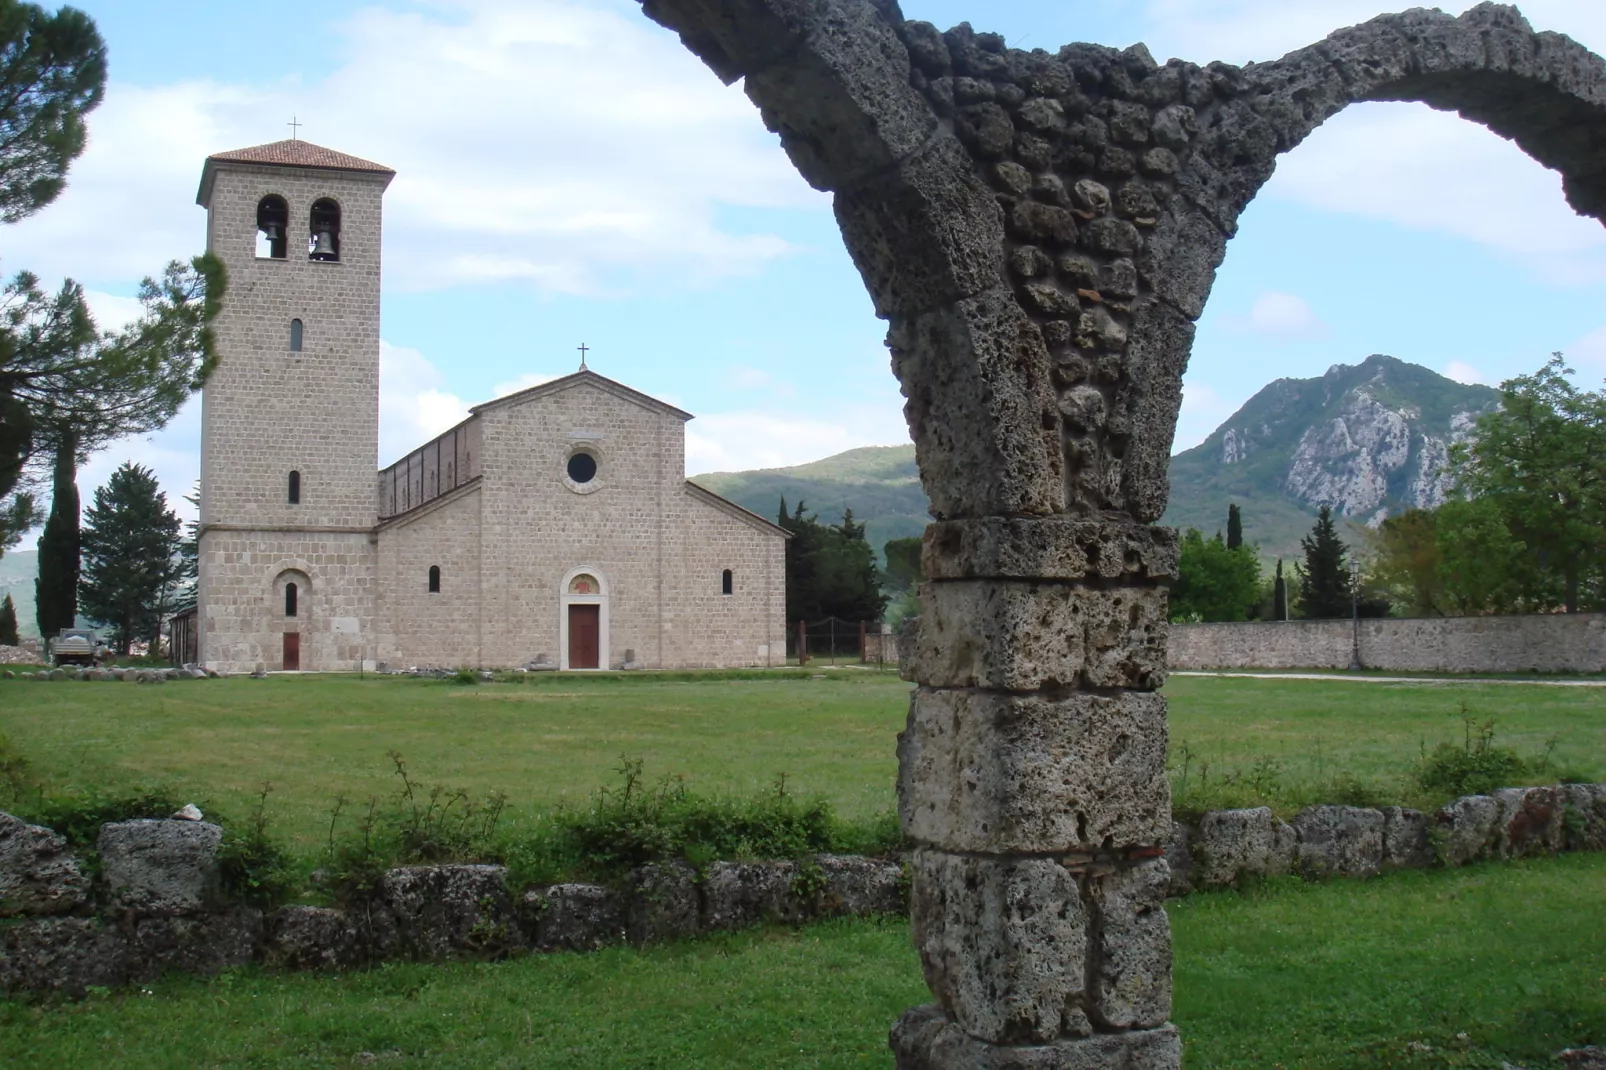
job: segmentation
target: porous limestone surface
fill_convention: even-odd
[[[174,915],[194,913],[208,908],[216,894],[219,875],[217,854],[223,830],[213,823],[179,820],[142,819],[103,825],[97,841],[102,880],[114,909],[152,915]]]
[[[64,837],[47,828],[28,824],[8,814],[0,813],[0,917],[69,913],[86,903],[90,883]]]

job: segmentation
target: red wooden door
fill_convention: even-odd
[[[299,671],[299,644],[300,634],[291,632],[283,634],[283,669],[287,671]]]
[[[569,669],[594,669],[599,667],[600,631],[600,605],[569,605]]]

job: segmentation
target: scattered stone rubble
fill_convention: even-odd
[[[1194,331],[1240,216],[1286,152],[1350,103],[1415,100],[1486,125],[1562,175],[1565,197],[1579,213],[1606,220],[1606,62],[1561,35],[1534,32],[1516,9],[1484,2],[1458,18],[1424,9],[1380,17],[1270,63],[1158,63],[1146,48],[1072,44],[1055,51],[1010,49],[1001,35],[904,19],[896,0],[642,0],[644,13],[670,29],[727,84],[739,81],[806,181],[832,194],[843,239],[882,318],[935,524],[925,534],[923,607],[909,674],[918,685],[900,750],[901,818],[913,842],[913,933],[937,1007],[914,1010],[892,1032],[902,1070],[956,1067],[1179,1067],[1176,1030],[1153,1020],[1168,1004],[1169,936],[1143,888],[1158,888],[1171,826],[1164,771],[1165,581],[1175,575],[1175,533],[1154,527],[1168,500],[1167,468]],[[1208,830],[1201,877],[1244,872],[1266,861],[1351,871],[1383,843],[1378,821],[1327,812],[1305,820],[1310,845],[1296,858],[1297,832],[1257,816]],[[1100,977],[1112,961],[1159,972],[1139,983]]]
[[[293,970],[345,970],[383,959],[497,959],[530,952],[589,951],[620,943],[647,945],[708,932],[837,916],[897,915],[910,909],[906,866],[886,859],[821,854],[805,861],[715,862],[699,870],[679,861],[643,866],[615,886],[563,883],[510,890],[504,866],[463,864],[398,867],[384,874],[371,901],[356,910],[297,905],[266,912],[220,900],[218,889],[219,826],[183,816],[106,824],[99,835],[97,876],[54,831],[0,815],[0,991],[81,993],[88,988],[140,982],[170,971],[207,975],[252,961]],[[935,1010],[919,1011],[900,1045],[938,1044],[982,1066],[1003,1066],[957,1022],[1016,1037],[1094,1036],[1076,997],[1095,1008],[1099,1021],[1151,1033],[1155,1052],[1170,1050],[1169,946],[1163,899],[1293,872],[1308,879],[1369,877],[1385,871],[1606,848],[1606,784],[1521,788],[1458,799],[1432,815],[1402,808],[1310,807],[1283,823],[1266,808],[1210,812],[1193,821],[1173,821],[1164,852],[1111,872],[1084,900],[1060,860],[1019,863],[974,918],[975,899],[961,895],[915,897],[913,902],[923,958],[939,962],[940,997],[964,1017],[952,1022]],[[1053,939],[1072,945],[1093,912],[1103,925],[1097,970],[1012,973],[1007,1001],[992,1000],[982,973],[964,966],[979,953],[1009,956],[1012,940]],[[914,853],[909,863],[957,868],[938,877],[937,888],[964,887],[974,867],[964,857]]]

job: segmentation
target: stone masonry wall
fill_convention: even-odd
[[[284,633],[300,633],[300,664],[304,668],[356,671],[375,658],[372,642],[376,603],[376,558],[370,533],[298,533],[291,531],[239,531],[214,528],[203,530],[200,541],[199,576],[201,595],[199,618],[201,659],[206,667],[229,673],[282,668]],[[286,618],[283,592],[286,579],[298,583],[297,616]]]
[[[639,945],[769,922],[793,924],[821,917],[890,915],[907,910],[905,866],[894,860],[825,854],[800,861],[713,862],[699,870],[680,862],[650,863],[613,885],[570,883],[511,888],[502,866],[469,864],[400,867],[384,873],[370,899],[350,910],[294,905],[265,913],[220,896],[217,855],[222,829],[197,821],[130,821],[104,825],[97,843],[100,865],[94,872],[52,831],[0,815],[0,992],[57,992],[81,996],[89,986],[112,986],[151,979],[166,971],[208,974],[254,961],[285,969],[338,970],[389,958],[425,959],[499,958],[532,951],[587,951],[626,941]],[[1267,808],[1212,812],[1171,824],[1164,850],[1165,883],[1150,890],[1161,897],[1235,886],[1249,878],[1297,874],[1307,879],[1366,878],[1392,870],[1606,849],[1606,784],[1506,789],[1458,799],[1432,814],[1396,807],[1312,806],[1283,823]],[[941,1022],[923,1011],[916,1031]],[[1118,1062],[1090,1062],[1082,1067],[1123,1066]]]
[[[480,484],[473,483],[382,526],[377,535],[378,568],[382,577],[380,659],[392,667],[449,667],[481,665],[481,600]],[[440,567],[440,592],[428,591],[429,567]]]
[[[199,657],[221,672],[281,667],[284,632],[301,632],[300,666],[318,669],[356,669],[374,658],[375,566],[370,539],[376,513],[374,469],[377,462],[381,217],[385,176],[217,162],[208,211],[208,248],[224,261],[230,285],[216,324],[220,362],[203,391]],[[311,203],[329,196],[342,206],[339,262],[309,261],[304,244]],[[283,195],[289,206],[289,252],[283,261],[256,257],[256,209],[262,196]],[[297,621],[283,618],[282,576],[294,570],[310,578]],[[304,322],[302,351],[290,351],[290,319]],[[288,502],[288,474],[300,472],[300,502]]]
[[[1362,620],[1359,627],[1361,661],[1365,668],[1406,672],[1513,672],[1606,673],[1606,614],[1589,614]],[[1354,628],[1348,620],[1171,625],[1168,656],[1173,670],[1343,668],[1350,666]]]

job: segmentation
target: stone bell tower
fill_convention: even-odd
[[[216,325],[220,363],[203,390],[199,620],[199,659],[218,670],[355,669],[376,656],[373,629],[376,594],[372,537],[377,520],[376,502],[382,197],[395,172],[381,165],[295,139],[213,155],[206,160],[197,200],[208,212],[208,247],[227,267],[228,287]]]

